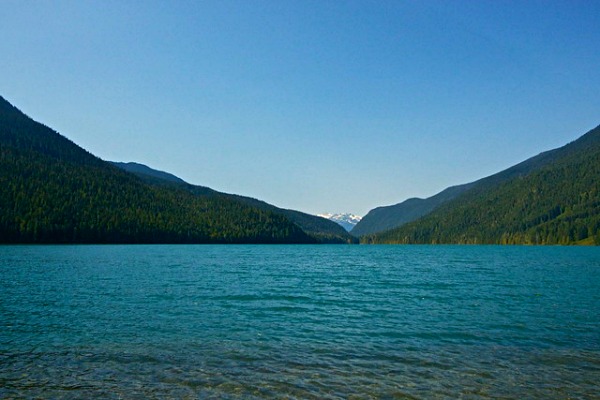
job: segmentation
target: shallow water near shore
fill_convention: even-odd
[[[600,248],[560,247],[437,246],[0,246],[0,398],[103,398],[114,399],[179,398],[251,399],[434,398],[537,398],[542,399],[597,398],[600,385]]]

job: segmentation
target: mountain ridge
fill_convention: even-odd
[[[0,243],[316,243],[316,240],[282,215],[258,209],[232,199],[196,196],[183,189],[149,184],[136,176],[100,159],[50,128],[32,119],[0,96]]]
[[[186,184],[187,182],[180,178],[170,173],[163,171],[153,169],[143,164],[135,162],[123,162],[107,161],[111,164],[117,167],[126,171],[131,172],[138,175],[146,175],[149,179],[152,178],[163,180],[175,183]]]
[[[501,172],[482,179],[461,195],[441,205],[430,213],[391,230],[364,236],[361,242],[378,243],[474,243],[499,244],[600,244],[600,125],[577,139],[559,148],[541,153]]]
[[[270,204],[261,200],[237,194],[231,194],[220,192],[210,188],[191,184],[176,176],[170,173],[157,170],[143,164],[132,162],[110,162],[114,165],[124,170],[134,174],[151,184],[162,185],[175,185],[197,195],[228,198],[262,210],[271,212],[282,215],[297,225],[310,236],[319,242],[324,243],[345,243],[349,244],[358,242],[358,240],[337,224],[324,218],[294,210],[281,208]]]
[[[357,237],[376,234],[396,228],[425,216],[447,202],[451,201],[474,188],[481,190],[488,188],[518,176],[526,175],[555,161],[557,157],[582,149],[589,145],[589,138],[586,134],[558,148],[547,150],[494,174],[484,177],[472,182],[449,187],[434,195],[425,199],[413,198],[394,205],[375,208],[367,213],[350,233]],[[592,132],[599,128],[594,128],[588,132]]]
[[[355,243],[356,239],[333,221],[297,211],[279,208],[260,200],[233,194],[221,193],[207,187],[192,185],[170,173],[156,170],[139,163],[111,163],[102,160],[50,128],[32,119],[0,96],[0,243]],[[450,187],[427,199],[412,198],[398,204],[374,209],[352,230],[353,235],[370,221],[398,224],[393,228],[361,235],[361,243],[475,243],[498,244],[600,244],[600,125],[564,146],[541,153],[502,171],[470,183]]]
[[[425,199],[417,198],[410,198],[400,203],[389,206],[381,206],[369,211],[356,225],[350,232],[353,235],[358,237],[395,228],[427,214],[443,203],[452,199],[469,189],[471,184],[464,184],[447,188],[435,195]]]

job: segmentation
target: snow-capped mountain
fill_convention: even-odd
[[[361,219],[362,217],[349,213],[338,213],[334,214],[328,213],[320,214],[317,216],[321,217],[326,218],[335,222],[340,225],[349,232]]]

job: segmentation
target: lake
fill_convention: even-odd
[[[537,399],[598,398],[600,391],[600,248],[584,247],[423,246],[202,246],[0,246],[0,398],[213,399],[370,399],[453,399],[524,398]]]

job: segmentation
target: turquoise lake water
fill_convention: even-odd
[[[0,398],[213,399],[366,399],[370,398],[399,399],[486,399],[490,398],[583,399],[600,398],[600,248],[556,247],[431,246],[164,246],[0,246]]]

